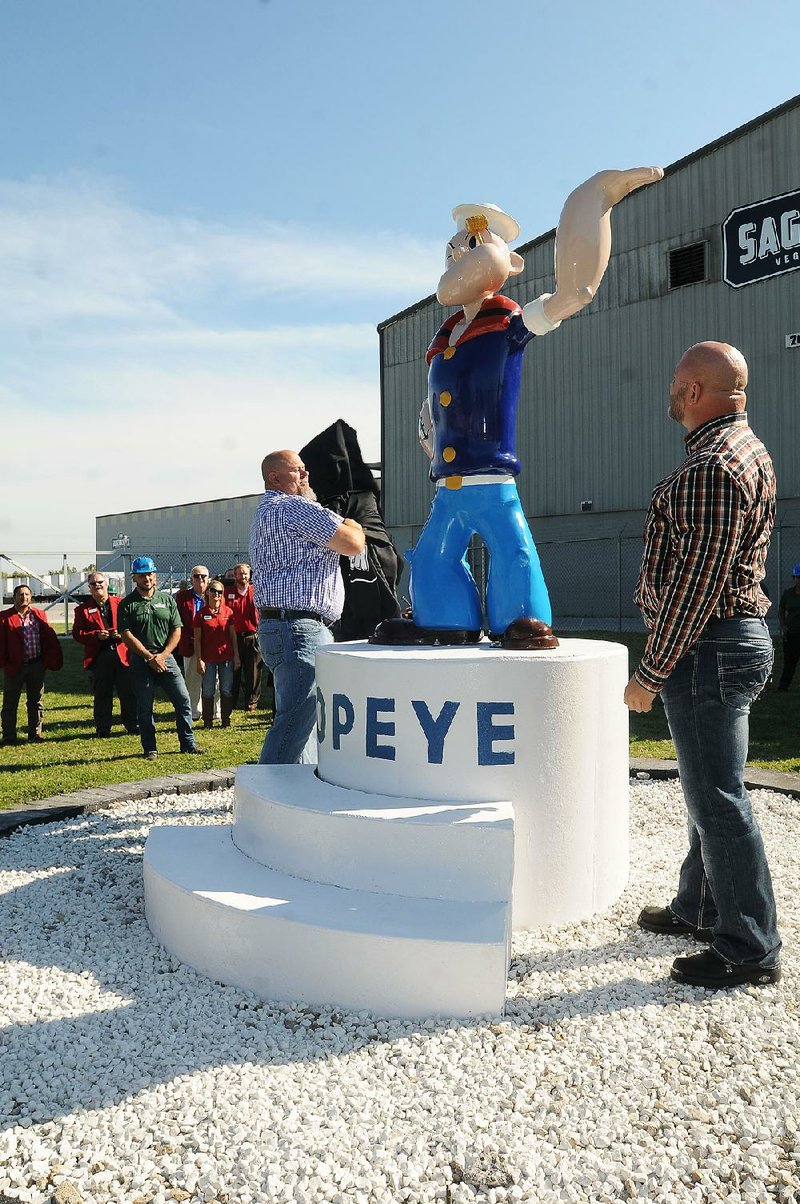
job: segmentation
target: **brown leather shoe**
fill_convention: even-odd
[[[368,640],[370,644],[394,646],[455,646],[478,643],[482,634],[480,629],[475,631],[456,629],[437,629],[418,626],[412,619],[404,618],[383,619]]]
[[[549,625],[540,620],[531,618],[519,618],[511,623],[500,638],[500,646],[507,650],[544,650],[559,647],[559,642]]]

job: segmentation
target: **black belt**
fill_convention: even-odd
[[[282,608],[261,607],[259,610],[262,618],[287,620],[302,619],[306,618],[314,620],[330,627],[334,621],[325,617],[319,613],[309,610]]]

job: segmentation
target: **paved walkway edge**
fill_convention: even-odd
[[[235,768],[222,768],[197,771],[105,786],[92,787],[84,790],[58,795],[0,811],[0,837],[28,824],[51,822],[65,818],[97,811],[123,802],[165,794],[183,794],[228,788],[234,783]]]
[[[234,782],[236,769],[223,768],[198,771],[88,789],[50,797],[18,807],[0,811],[0,838],[27,824],[45,823],[92,812],[121,803],[162,794],[183,794],[229,788]],[[745,781],[748,789],[765,789],[800,798],[800,775],[754,768],[746,770]],[[677,762],[666,760],[632,759],[630,765],[631,776],[667,779],[678,777]]]

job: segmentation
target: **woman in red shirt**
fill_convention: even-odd
[[[203,728],[209,728],[213,726],[214,694],[218,677],[219,680],[221,718],[221,727],[229,727],[233,703],[233,671],[239,668],[239,657],[232,610],[223,603],[224,588],[220,580],[214,579],[209,584],[205,592],[205,604],[196,614],[194,620],[194,636],[195,654],[198,674],[202,676],[201,695]]]

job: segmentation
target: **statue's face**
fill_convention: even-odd
[[[437,298],[442,305],[464,305],[491,295],[501,289],[514,270],[512,263],[512,253],[504,240],[489,230],[483,230],[477,234],[460,229],[446,247],[446,266],[437,288]]]

